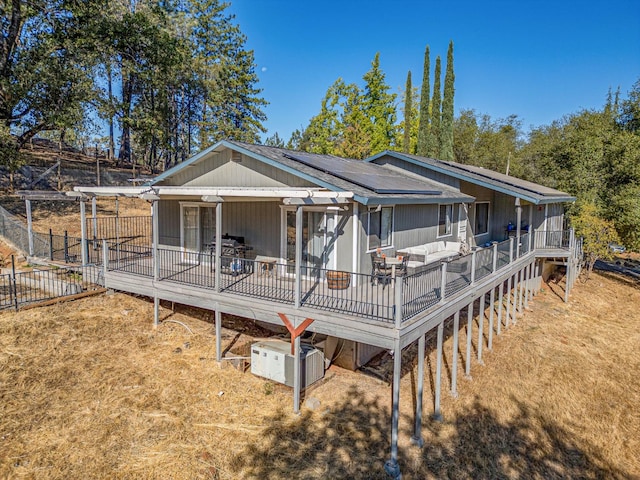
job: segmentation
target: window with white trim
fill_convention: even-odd
[[[453,204],[445,204],[443,205],[439,205],[438,237],[451,235],[452,229],[452,222]]]
[[[489,232],[489,202],[476,202],[475,205],[474,232],[475,236],[486,234]]]
[[[384,248],[392,245],[393,217],[393,207],[383,207],[379,208],[368,210],[368,249],[373,250],[377,248]]]

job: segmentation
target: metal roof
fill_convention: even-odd
[[[526,200],[535,204],[570,202],[575,201],[576,198],[564,192],[538,184],[480,167],[435,159],[399,152],[386,151],[364,160],[368,162],[373,162],[386,156],[390,156],[399,159],[404,160],[431,170],[446,174],[459,179]]]

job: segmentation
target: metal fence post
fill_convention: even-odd
[[[18,308],[18,302],[17,287],[16,280],[15,263],[15,259],[14,255],[11,256],[12,264],[12,275],[11,277],[13,285],[13,289],[15,309],[17,312]]]
[[[52,261],[53,261],[53,238],[52,229],[49,229],[49,260]]]
[[[70,261],[68,247],[68,233],[65,229],[64,234],[63,244],[64,254],[64,259],[65,263],[69,263]]]

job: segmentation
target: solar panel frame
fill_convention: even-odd
[[[425,188],[424,183],[419,180],[403,176],[372,163],[347,159],[326,155],[307,155],[301,152],[293,153],[283,153],[285,157],[304,164],[310,167],[354,184],[378,194],[405,194],[438,195],[442,194],[442,190],[437,190]]]

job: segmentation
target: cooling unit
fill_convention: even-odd
[[[284,341],[275,340],[253,343],[251,349],[251,373],[291,387],[294,382],[294,357],[291,353],[291,345]],[[306,388],[324,377],[324,356],[322,352],[308,345],[302,344],[300,353],[301,371],[301,387]]]

